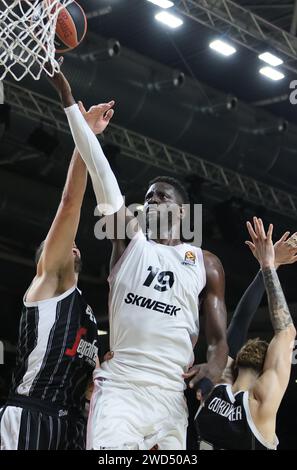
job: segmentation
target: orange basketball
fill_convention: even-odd
[[[66,7],[62,9],[58,16],[56,28],[55,41],[56,51],[59,53],[63,53],[73,49],[77,47],[81,43],[84,38],[87,31],[87,19],[84,11],[80,5],[75,1]]]

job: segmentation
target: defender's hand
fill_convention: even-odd
[[[116,104],[113,100],[108,103],[101,104],[91,107],[87,112],[84,107],[83,103],[79,100],[78,105],[81,112],[87,122],[89,126],[96,135],[103,133],[112,118],[114,114],[113,106]]]
[[[265,232],[263,223],[261,219],[255,217],[253,218],[254,228],[250,222],[247,222],[247,228],[251,237],[252,241],[247,241],[245,242],[249,247],[261,266],[261,268],[270,267],[275,267],[275,254],[273,245],[272,240],[273,226],[274,225],[270,224],[267,234]]]

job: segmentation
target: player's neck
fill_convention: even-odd
[[[160,230],[156,231],[150,230],[147,233],[147,235],[148,239],[153,241],[159,244],[170,246],[175,246],[181,244],[182,242],[180,239],[180,233],[179,229],[174,226],[168,230],[164,231]]]
[[[259,376],[258,373],[251,369],[246,369],[239,371],[239,372],[238,376],[232,387],[233,392],[235,393],[241,390],[245,390],[243,391],[250,390],[255,384],[255,383]]]
[[[155,242],[156,243],[168,246],[174,246],[182,244],[182,242],[180,239],[172,238],[161,238],[148,235],[148,239]]]
[[[156,241],[157,243],[169,246],[174,246],[178,245],[182,243],[181,240],[175,239],[158,239],[160,240]]]

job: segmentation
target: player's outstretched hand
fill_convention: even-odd
[[[64,108],[68,107],[75,103],[72,93],[71,87],[69,83],[64,74],[61,71],[53,74],[53,76],[46,74],[48,80],[56,90],[59,96]],[[45,68],[52,74],[51,66],[52,67],[50,63],[46,63]],[[60,57],[58,61],[61,68],[63,62],[63,57]]]
[[[247,241],[245,242],[249,247],[255,257],[258,261],[262,269],[268,267],[275,267],[275,254],[273,245],[272,240],[273,226],[274,225],[270,224],[266,235],[262,219],[255,217],[253,219],[253,225],[249,222],[247,222],[247,228],[250,235],[252,241]]]
[[[114,114],[113,108],[116,102],[112,101],[108,103],[99,104],[95,106],[92,106],[87,112],[81,100],[80,102],[79,100],[78,105],[81,112],[87,122],[89,126],[96,135],[103,133],[112,118]]]

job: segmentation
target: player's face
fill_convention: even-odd
[[[180,212],[180,204],[177,199],[174,187],[167,183],[159,182],[150,186],[145,196],[144,207],[144,211],[146,216],[146,220],[147,224],[156,223],[160,223],[160,221],[168,222],[170,227],[172,224],[172,214],[177,214],[177,217]]]

